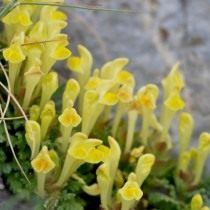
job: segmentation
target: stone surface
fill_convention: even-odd
[[[123,14],[107,12],[97,12],[73,10],[69,10],[69,15],[70,26],[67,30],[71,37],[73,50],[78,43],[85,44],[91,51],[95,59],[95,66],[99,67],[107,60],[121,56],[130,58],[129,70],[134,72],[139,87],[149,82],[159,84],[162,77],[169,72],[170,68],[177,62],[180,62],[182,71],[186,80],[187,87],[184,93],[187,102],[187,106],[186,110],[192,112],[195,119],[195,131],[194,135],[196,139],[202,130],[210,131],[210,102],[209,104],[210,95],[209,87],[210,81],[210,29],[209,25],[210,13],[210,0],[204,0],[200,1],[194,0],[175,0],[171,1],[165,0],[135,0],[129,1],[125,0],[115,1],[111,0],[101,1],[93,1],[89,0],[84,2],[92,2],[100,4],[106,7],[137,10],[139,14]]]
[[[68,9],[70,25],[66,30],[69,34],[71,38],[71,47],[75,50],[76,45],[81,43],[87,46],[91,51],[95,59],[95,67],[100,67],[102,64],[110,59],[122,56],[128,57],[131,62],[127,68],[134,73],[139,86],[149,83],[153,83],[160,84],[161,79],[178,60],[181,63],[182,71],[186,80],[187,86],[184,95],[187,101],[187,106],[186,110],[191,112],[195,119],[195,127],[194,138],[197,139],[200,132],[204,130],[210,132],[210,93],[209,89],[210,83],[210,29],[209,25],[210,15],[210,0],[172,0],[134,0],[130,1],[124,0],[116,0],[96,1],[84,0],[85,3],[90,2],[101,4],[105,7],[137,10],[139,14],[125,14],[106,12],[97,12],[76,10]],[[6,201],[9,195],[4,190],[0,190],[0,199]],[[64,76],[69,75],[67,71],[62,73]],[[28,207],[18,207],[22,210]],[[68,0],[65,2],[73,2]]]

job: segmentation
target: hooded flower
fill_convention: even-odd
[[[44,146],[37,156],[33,159],[31,163],[33,168],[36,173],[42,173],[46,174],[50,172],[55,166],[55,164],[51,158],[49,154],[48,150],[46,146]]]

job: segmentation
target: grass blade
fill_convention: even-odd
[[[29,184],[31,184],[31,183],[25,172],[20,163],[15,153],[11,140],[7,127],[5,120],[4,119],[2,120],[5,132],[10,148],[14,158],[21,172]],[[0,114],[3,115],[3,111],[1,105],[0,106]]]
[[[68,8],[79,9],[85,10],[100,11],[108,12],[125,13],[140,13],[137,11],[129,10],[117,9],[105,8],[97,6],[83,5],[77,4],[57,3],[50,3],[40,2],[36,3],[32,2],[21,2],[17,4],[20,5],[28,5],[45,6],[56,6]]]
[[[4,6],[0,7],[0,19],[7,15],[10,11],[14,9],[18,4],[17,0],[12,0],[12,1]]]

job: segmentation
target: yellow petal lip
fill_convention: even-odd
[[[46,104],[45,105],[42,112],[41,113],[40,118],[43,118],[45,116],[49,116],[53,118],[54,117],[56,113],[55,112],[55,103],[52,101],[50,101]]]
[[[96,90],[102,82],[102,79],[96,76],[92,77],[91,77],[87,83],[85,87],[87,90]]]
[[[87,137],[81,133],[76,133],[71,140],[71,144],[69,148],[68,153],[69,155],[76,159],[82,160],[86,162],[97,163],[101,161],[102,157],[101,155],[99,158],[98,153],[102,151],[96,151],[96,146],[100,145],[102,142],[101,140],[95,139],[87,139]]]
[[[130,87],[126,85],[127,86],[123,86],[118,90],[117,95],[118,99],[122,102],[124,103],[128,103],[128,102],[132,101],[133,96],[132,93],[132,88],[130,88]]]
[[[85,161],[89,153],[91,148],[90,149],[87,145],[83,144],[80,144],[82,145],[78,145],[70,149],[69,148],[68,154],[69,154],[75,158],[76,159],[84,160],[85,158]]]
[[[183,109],[185,105],[185,103],[179,95],[180,94],[174,93],[172,93],[169,97],[164,103],[166,107],[173,111],[177,111]]]
[[[134,79],[133,75],[129,72],[125,70],[120,71],[117,75],[117,80],[120,84],[133,85],[134,83]]]
[[[24,55],[22,50],[20,46],[16,44],[11,45],[8,49],[7,47],[4,51],[3,49],[3,55],[5,59],[6,60],[12,63],[16,64],[22,62],[24,59],[25,61],[25,55]]]
[[[69,92],[67,93],[72,92],[78,92],[80,89],[79,82],[78,84],[77,80],[73,79],[69,79],[67,83],[66,82],[66,86],[65,91]]]
[[[199,149],[206,150],[206,151],[210,150],[210,134],[206,132],[202,132],[199,138]]]
[[[24,76],[32,76],[39,75],[43,75],[43,71],[42,73],[40,66],[32,66],[28,71],[24,73]]]
[[[176,63],[172,69],[171,74],[170,72],[171,79],[175,85],[175,87],[179,92],[185,85],[185,83],[181,74],[179,70],[180,66],[180,65],[178,62],[177,65]]]
[[[140,188],[137,182],[133,181],[127,181],[123,187],[123,188],[120,189],[119,192],[123,199],[128,201],[135,200],[137,201],[140,200],[143,195],[143,193]]]
[[[62,114],[60,115],[58,119],[61,124],[66,127],[73,126],[71,127],[75,127],[79,125],[81,121],[81,117],[79,116],[74,108],[66,108]]]
[[[110,106],[115,105],[118,101],[118,99],[117,94],[110,92],[108,92],[104,94],[100,102],[103,104]]]
[[[102,161],[108,160],[107,159],[110,154],[110,149],[107,147],[103,145],[101,145],[96,148],[91,149],[91,151],[90,151],[88,156],[86,160],[89,163],[94,163],[92,164],[98,163]]]
[[[138,99],[138,100],[142,106],[150,109],[155,109],[156,106],[155,101],[155,100],[152,94],[148,94],[146,95],[141,95]]]
[[[78,72],[82,72],[81,67],[81,58],[80,57],[72,56],[68,59],[67,64],[67,66],[73,71]]]
[[[158,87],[156,85],[152,84],[149,84],[145,86],[140,89],[137,94],[136,98],[137,102],[140,106],[141,108],[141,106],[145,108],[152,109],[152,110],[156,108],[156,100],[158,96],[159,92]]]
[[[104,154],[102,154],[104,153],[96,148],[92,148],[94,149],[91,149],[88,155],[86,160],[88,163],[92,163],[95,164],[101,162],[102,159]]]
[[[187,112],[183,112],[183,114],[182,112],[179,118],[179,122],[181,126],[179,127],[185,127],[190,124],[193,124],[193,120],[192,116],[188,113]]]
[[[51,55],[51,57],[57,60],[62,60],[66,59],[71,55],[71,51],[67,48],[63,46],[58,46],[60,47],[57,47]]]
[[[66,14],[60,11],[53,11],[51,14],[52,21],[53,20],[63,20],[63,21],[67,20],[67,16],[65,15]]]
[[[17,7],[9,13],[3,18],[3,22],[6,24],[19,24],[26,27],[27,26],[31,25],[32,23],[31,18],[30,20],[30,15],[28,11],[19,7]]]
[[[191,210],[200,210],[202,208],[203,204],[203,200],[200,194],[195,194],[197,195],[194,195],[191,201]]]
[[[55,166],[55,164],[50,157],[48,150],[46,146],[45,145],[35,159],[32,160],[31,164],[35,172],[39,173],[43,173],[46,174],[50,172]]]
[[[98,177],[104,179],[109,180],[111,178],[110,175],[110,169],[109,171],[110,168],[108,164],[106,163],[104,163],[100,165],[97,170],[96,173]]]
[[[169,90],[169,92],[172,91],[176,91],[180,92],[183,88],[185,86],[185,82],[182,75],[181,74],[179,70],[180,66],[180,64],[178,63],[176,64],[175,64],[167,77],[162,80],[162,84],[164,87],[165,88]]]
[[[155,156],[152,154],[146,154],[142,156],[142,159],[145,164],[150,165],[150,166],[154,164],[155,160]]]
[[[20,24],[24,26],[28,26],[32,24],[33,23],[30,19],[29,13],[25,11],[26,12],[22,12],[18,15],[17,19],[18,17]]]

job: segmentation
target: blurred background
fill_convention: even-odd
[[[105,62],[118,57],[129,57],[130,63],[127,69],[134,73],[137,81],[137,88],[148,83],[154,83],[160,86],[160,82],[163,76],[167,74],[175,63],[180,62],[182,72],[186,81],[187,86],[184,91],[183,95],[187,102],[186,110],[191,112],[195,120],[195,124],[194,139],[197,139],[201,131],[205,131],[210,132],[210,0],[66,0],[65,3],[73,3],[77,4],[98,6],[103,8],[122,9],[127,9],[139,12],[134,14],[99,11],[94,11],[75,9],[64,9],[69,15],[69,25],[65,30],[70,36],[70,45],[73,52],[76,53],[76,45],[83,44],[92,52],[94,59],[94,67],[101,67]],[[1,189],[0,196],[2,201],[0,205],[0,209],[11,209],[13,200],[8,198],[8,193]],[[69,71],[60,71],[63,69],[58,66],[58,71],[66,78],[70,75]],[[14,207],[23,210],[30,208],[19,204]],[[0,183],[0,188],[4,187]]]

